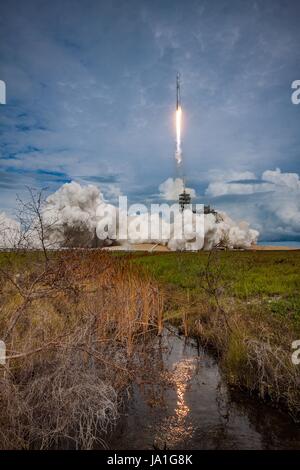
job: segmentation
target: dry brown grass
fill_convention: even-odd
[[[89,449],[105,445],[105,437],[116,421],[123,396],[135,372],[136,357],[150,336],[162,327],[162,298],[156,285],[146,276],[139,273],[124,259],[118,259],[106,252],[79,250],[54,253],[45,267],[43,262],[36,260],[20,269],[10,262],[1,273],[2,287],[0,309],[0,320],[1,336],[5,338],[7,349],[7,362],[5,368],[0,368],[0,445],[2,449],[39,448],[74,448]]]
[[[280,320],[270,316],[261,308],[257,306],[249,306],[242,302],[234,301],[219,297],[217,305],[211,296],[202,295],[201,303],[195,300],[197,307],[192,304],[188,320],[190,333],[200,339],[201,343],[214,350],[218,356],[220,363],[229,383],[233,386],[257,395],[262,399],[284,408],[289,412],[295,421],[300,421],[300,377],[298,367],[293,364],[291,359],[292,353],[291,345],[295,336],[293,325],[287,321],[284,326]]]

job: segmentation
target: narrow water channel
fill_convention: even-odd
[[[202,349],[198,349],[192,340],[177,336],[174,331],[166,330],[162,338],[157,343],[155,360],[149,359],[149,370],[143,380],[138,379],[138,383],[134,384],[131,396],[122,416],[109,448],[118,450],[131,449],[263,449],[300,449],[300,427],[292,422],[288,415],[259,402],[256,398],[249,398],[243,394],[231,393],[226,384],[213,357]],[[153,377],[150,372],[151,368],[156,370]],[[157,379],[160,374],[161,380]]]

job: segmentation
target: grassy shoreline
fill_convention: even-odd
[[[105,444],[105,437],[116,423],[123,396],[133,380],[143,373],[144,359],[152,354],[151,339],[162,330],[164,322],[170,322],[178,328],[182,334],[194,336],[218,355],[220,365],[230,385],[245,390],[288,410],[296,422],[300,419],[300,366],[293,365],[291,343],[300,338],[300,252],[229,252],[112,254],[98,250],[69,250],[52,253],[49,262],[45,262],[41,252],[0,253],[0,338],[6,338],[8,361],[4,368],[0,369],[1,448],[75,448],[88,449]]]
[[[229,252],[204,253],[132,254],[133,262],[152,275],[163,290],[165,299],[165,319],[178,326],[182,333],[195,336],[205,345],[213,349],[218,356],[221,367],[226,375],[229,384],[257,395],[262,399],[288,410],[295,421],[300,421],[300,367],[292,363],[292,342],[300,338],[300,251],[252,252]]]

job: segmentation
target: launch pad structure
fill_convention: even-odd
[[[185,191],[185,187],[184,190],[180,195],[179,193],[179,201],[178,201],[181,211],[183,212],[185,208],[191,204],[191,198],[190,194]]]

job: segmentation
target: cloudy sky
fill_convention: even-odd
[[[182,75],[183,147],[187,185],[195,189],[198,202],[204,202],[226,211],[234,217],[246,219],[261,232],[261,238],[271,240],[300,240],[300,107],[291,103],[291,83],[300,78],[300,3],[296,0],[221,1],[179,0],[51,0],[2,0],[0,19],[0,78],[7,83],[7,104],[0,107],[0,209],[12,215],[15,205],[16,192],[22,196],[25,186],[47,187],[49,193],[70,180],[98,184],[107,198],[113,201],[120,193],[128,195],[131,201],[147,202],[160,200],[159,185],[169,178],[176,177],[174,158],[175,143],[174,126],[175,78],[178,70]]]

